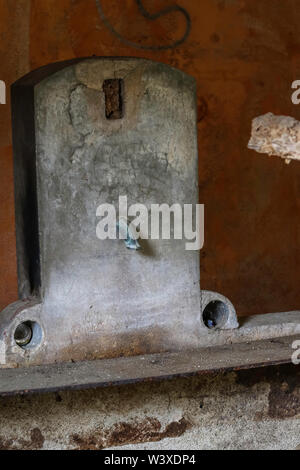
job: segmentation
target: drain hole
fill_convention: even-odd
[[[210,329],[220,328],[224,326],[228,320],[229,314],[229,308],[224,302],[216,300],[217,301],[212,301],[208,303],[204,310],[202,315],[203,321],[206,327]]]
[[[17,327],[14,334],[14,339],[17,345],[23,349],[32,349],[38,346],[41,342],[43,333],[42,334],[42,329],[37,322],[29,321],[25,321],[27,322],[20,323]]]

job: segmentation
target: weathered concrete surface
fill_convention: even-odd
[[[140,253],[129,250],[119,240],[99,240],[96,236],[96,226],[100,219],[96,217],[97,207],[101,204],[112,204],[118,209],[119,196],[126,196],[129,204],[144,204],[149,208],[151,204],[196,204],[198,200],[196,112],[196,92],[194,79],[178,70],[156,62],[134,59],[92,58],[66,68],[41,82],[35,88],[35,105],[38,187],[38,197],[42,284],[41,289],[43,322],[47,331],[47,356],[52,361],[66,358],[81,359],[87,355],[96,357],[126,354],[129,347],[134,349],[133,353],[167,350],[193,343],[201,326],[199,279],[199,254],[185,251],[185,240],[146,240]],[[122,79],[124,83],[124,114],[121,119],[113,120],[106,119],[103,87],[104,81],[113,78]]]
[[[295,366],[281,367],[206,376],[190,379],[181,379],[159,383],[144,384],[82,392],[67,392],[56,394],[0,399],[1,428],[0,435],[0,448],[5,449],[101,449],[105,448],[148,449],[295,449],[300,442],[300,368]]]
[[[290,163],[291,160],[300,160],[300,122],[293,118],[288,116],[276,116],[272,113],[268,113],[253,119],[252,125],[251,138],[248,144],[248,148],[260,153],[264,153],[270,156],[278,156],[285,160],[286,163]]]
[[[206,305],[218,301],[220,320],[212,323],[214,327],[227,330],[238,327],[234,306],[221,295],[200,290],[199,250],[186,250],[186,239],[153,239],[152,204],[185,207],[189,204],[195,209],[198,199],[198,175],[196,96],[195,80],[179,70],[153,61],[130,58],[91,58],[60,63],[34,71],[17,81],[12,88],[17,253],[20,302],[10,306],[0,313],[0,346],[4,341],[6,349],[5,365],[53,363],[63,361],[153,353],[193,348],[205,342],[208,331],[201,314]],[[113,204],[117,224],[120,197],[126,198],[125,217],[132,204],[143,204],[149,211],[147,222],[151,222],[151,235],[142,232],[142,251],[127,250],[119,239],[100,240],[96,233],[99,216],[96,209],[101,205]],[[118,119],[108,120],[104,84],[115,77],[121,81],[124,109]],[[18,324],[27,321],[36,322],[41,330],[39,344],[29,350],[16,346],[14,335]]]
[[[12,86],[17,257],[20,301],[0,312],[0,349],[4,341],[6,352],[5,365],[53,363],[63,361],[154,353],[194,348],[207,343],[209,328],[203,319],[202,313],[206,306],[211,328],[229,330],[239,327],[234,306],[223,296],[214,292],[200,291],[200,260],[198,250],[187,250],[185,236],[155,239],[152,214],[153,205],[172,207],[176,204],[185,209],[188,203],[195,210],[198,199],[198,169],[195,80],[179,70],[153,61],[130,58],[94,58],[67,61],[39,69],[23,77]],[[150,227],[145,234],[141,229],[141,251],[127,250],[123,242],[117,239],[98,239],[95,228],[100,220],[97,208],[103,204],[113,206],[115,213],[114,229],[120,216],[119,210],[120,198],[126,199],[125,217],[133,204],[148,208],[147,222]],[[107,119],[107,100],[104,85],[115,77],[122,83],[120,90],[123,108],[116,119]],[[30,321],[38,324],[40,342],[25,350],[17,346],[13,336],[20,323]]]

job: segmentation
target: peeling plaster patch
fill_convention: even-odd
[[[273,156],[278,156],[284,159],[286,163],[290,163],[291,160],[300,160],[300,122],[291,117],[285,116],[275,116],[271,112],[253,119],[252,124],[252,129],[251,138],[248,144],[248,148],[254,150],[259,153],[264,153]]]

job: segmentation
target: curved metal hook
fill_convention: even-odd
[[[150,46],[140,44],[129,40],[125,38],[119,33],[115,29],[111,24],[107,18],[104,13],[101,5],[100,0],[96,0],[96,5],[100,16],[102,20],[105,25],[120,41],[129,46],[145,50],[157,50],[155,51],[172,49],[180,45],[185,42],[189,35],[191,30],[191,19],[189,13],[183,8],[177,5],[175,5],[165,8],[154,14],[150,14],[143,5],[142,0],[136,0],[136,2],[142,15],[146,18],[150,20],[155,20],[162,16],[163,16],[172,12],[179,12],[185,16],[186,22],[186,30],[183,36],[179,39],[168,45],[155,46],[155,45]]]

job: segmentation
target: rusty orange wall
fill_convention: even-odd
[[[161,51],[145,50],[127,46],[108,30],[99,17],[95,0],[0,0],[0,79],[5,80],[8,85],[31,70],[54,61],[92,55],[129,56],[142,56],[173,65],[196,77],[198,82],[199,118],[199,166],[200,200],[206,207],[205,246],[201,253],[201,281],[204,288],[218,291],[228,296],[236,306],[239,314],[267,312],[300,308],[300,290],[298,286],[300,267],[300,164],[292,163],[288,166],[278,159],[256,154],[247,149],[252,117],[268,112],[292,115],[300,120],[300,108],[291,104],[291,81],[300,78],[300,0],[178,0],[178,4],[189,13],[191,20],[191,31],[185,42],[178,47]],[[17,298],[16,259],[15,253],[10,103],[0,106],[0,309]],[[180,13],[171,13],[155,21],[148,20],[139,13],[136,0],[100,0],[104,11],[111,23],[122,36],[143,45],[167,45],[182,37],[186,28],[186,18]],[[172,4],[174,0],[144,0],[143,4],[151,13]]]

